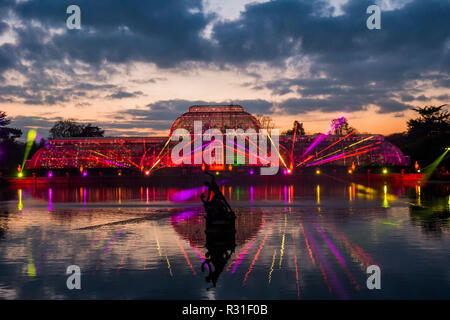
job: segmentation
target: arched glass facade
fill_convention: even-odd
[[[183,128],[194,134],[194,121],[202,121],[202,130],[216,128],[225,133],[227,129],[253,129],[257,132],[262,127],[255,117],[244,111],[243,106],[231,105],[209,106],[191,106],[188,112],[178,117],[174,122],[171,128],[169,137],[116,137],[94,138],[74,138],[58,140],[51,140],[47,146],[39,150],[26,165],[27,169],[108,168],[125,168],[141,172],[148,172],[155,169],[165,167],[178,167],[171,161],[171,151],[176,143],[170,140],[172,132],[176,129]],[[297,136],[294,142],[292,136],[279,136],[279,152],[283,162],[279,165],[288,168],[315,166],[347,166],[386,165],[409,166],[409,157],[405,156],[399,148],[386,141],[383,136],[354,135],[345,137],[333,135],[323,137],[317,136]],[[242,148],[248,157],[249,143]],[[183,164],[180,166],[199,166],[199,164]]]

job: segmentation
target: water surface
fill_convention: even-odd
[[[314,179],[289,183],[223,183],[222,190],[237,214],[237,234],[207,239],[205,233],[204,211],[198,198],[203,189],[198,186],[74,187],[57,185],[3,190],[0,205],[0,298],[7,299],[450,299],[449,184],[431,183],[427,185],[376,184]],[[81,290],[68,290],[66,284],[66,267],[77,264],[81,269]],[[366,285],[368,265],[378,265],[381,269],[381,290],[369,290]],[[213,261],[203,264],[208,257]]]

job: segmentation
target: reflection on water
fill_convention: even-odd
[[[53,185],[49,187],[3,190],[0,205],[0,298],[89,299],[93,298],[200,299],[369,299],[450,298],[449,246],[450,202],[449,184],[414,185],[357,183],[323,179],[285,184],[279,183],[232,184],[224,180],[219,185],[236,213],[236,233],[206,234],[200,195],[205,189],[197,185],[181,187],[162,186],[114,187],[73,187]],[[82,290],[67,290],[65,269],[72,264],[80,266],[82,273]],[[379,265],[382,273],[382,290],[368,290],[366,268],[374,264]]]

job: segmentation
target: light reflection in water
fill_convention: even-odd
[[[48,210],[50,213],[53,209],[52,199],[53,197],[53,192],[52,188],[49,188],[48,191]]]
[[[284,298],[288,299],[309,298],[372,298],[374,293],[365,290],[366,268],[373,263],[394,273],[403,272],[402,279],[389,278],[391,291],[377,297],[393,298],[448,297],[450,282],[445,276],[437,280],[436,274],[445,274],[450,259],[445,254],[450,244],[449,227],[450,198],[447,187],[431,186],[383,184],[365,186],[361,184],[349,183],[339,185],[322,183],[298,184],[258,184],[225,186],[224,190],[237,212],[236,250],[225,267],[214,289],[216,298]],[[101,189],[87,186],[82,188],[39,188],[30,193],[27,189],[13,191],[17,203],[10,210],[27,212],[21,217],[10,214],[7,221],[0,214],[0,282],[25,293],[23,288],[30,287],[29,296],[51,298],[53,294],[71,298],[71,293],[58,291],[58,283],[49,283],[44,294],[36,281],[31,284],[21,277],[39,279],[66,267],[67,263],[80,265],[96,289],[83,291],[86,297],[206,298],[204,275],[199,268],[206,258],[203,211],[192,199],[176,207],[152,207],[151,204],[187,189],[149,186],[133,188],[121,187]],[[113,271],[117,289],[109,289],[106,280]],[[62,202],[79,203],[78,207],[60,208]],[[410,267],[405,271],[398,263],[398,256]],[[101,201],[115,203],[112,207],[100,207]],[[419,284],[413,281],[419,274],[425,280]],[[44,216],[40,213],[47,208],[53,214]],[[121,212],[116,211],[117,201],[121,201]],[[44,207],[33,207],[40,199]],[[270,201],[263,206],[259,206],[261,200]],[[316,214],[317,204],[321,209],[321,215]],[[12,267],[1,268],[6,263]]]
[[[316,203],[319,204],[320,204],[320,185],[317,185],[316,188],[316,196],[317,198]]]
[[[387,185],[385,184],[383,188],[383,206],[384,208],[388,208],[389,207],[388,196],[387,189]]]
[[[19,189],[18,192],[18,210],[21,211],[22,211],[23,207],[22,198],[22,189]]]

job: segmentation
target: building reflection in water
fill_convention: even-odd
[[[56,255],[64,256],[64,263],[72,259],[88,266],[92,264],[99,275],[112,269],[121,275],[134,270],[153,272],[172,281],[190,277],[204,285],[205,276],[209,288],[221,285],[221,289],[233,285],[236,291],[236,281],[243,291],[249,286],[272,290],[282,290],[281,285],[290,286],[298,298],[308,295],[312,289],[304,284],[314,279],[316,287],[325,289],[330,295],[345,299],[363,291],[366,268],[374,263],[383,267],[393,263],[386,256],[390,250],[382,250],[386,239],[394,239],[404,252],[418,248],[410,257],[427,251],[423,249],[440,242],[430,243],[428,238],[440,240],[449,229],[450,199],[448,185],[436,184],[406,186],[382,183],[365,185],[351,182],[340,184],[316,183],[223,185],[222,189],[237,207],[236,233],[217,237],[205,234],[206,225],[200,208],[195,204],[203,188],[194,186],[184,189],[177,187],[152,186],[100,188],[96,187],[69,188],[64,186],[14,190],[12,214],[0,213],[0,246],[10,239],[27,239],[18,255],[23,254],[23,271],[27,278],[37,278],[47,271],[42,267],[56,262]],[[62,202],[79,203],[74,208],[62,209],[57,204]],[[99,225],[94,229],[80,230],[79,223],[87,225]],[[100,202],[113,204],[99,210],[93,205]],[[40,211],[28,202],[30,195],[41,207]],[[150,216],[145,214],[154,202],[164,203],[152,209]],[[57,246],[49,237],[62,233]],[[266,207],[259,205],[257,201],[270,201]],[[396,223],[387,224],[382,221],[388,218]],[[52,231],[39,233],[37,227]],[[395,245],[389,249],[398,256]],[[47,262],[47,250],[53,254]],[[47,208],[52,214],[41,215]],[[78,243],[81,243],[81,253],[77,253]],[[57,228],[71,226],[62,232]],[[180,204],[175,210],[170,203]],[[318,205],[322,214],[316,214]],[[434,237],[421,237],[424,233]],[[122,213],[117,211],[121,203]]]
[[[202,262],[201,267],[203,273],[205,270],[206,265],[208,274],[205,278],[207,283],[212,283],[212,288],[215,288],[219,277],[234,252],[236,247],[235,230],[226,228],[220,231],[222,232],[209,231],[207,227],[206,232],[206,240],[205,247],[208,251],[205,254],[206,259]],[[211,287],[206,289],[208,290],[211,288]]]

